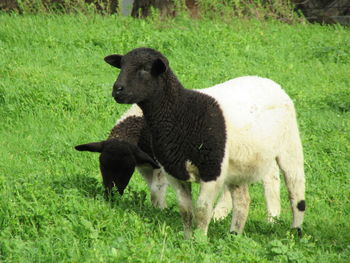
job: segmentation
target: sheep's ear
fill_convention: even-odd
[[[167,70],[167,66],[166,61],[165,63],[162,59],[158,58],[153,62],[152,66],[151,73],[153,76],[158,76],[162,74]]]
[[[146,164],[146,163],[151,165],[154,169],[158,169],[160,168],[158,164],[147,154],[137,147],[133,147],[133,154],[135,158],[137,166],[138,165]]]
[[[106,56],[104,59],[105,61],[106,62],[114,67],[119,68],[120,70],[121,66],[121,63],[122,55],[113,54],[113,55]]]
[[[85,144],[75,146],[75,149],[79,151],[84,151],[97,152],[101,153],[103,149],[104,143],[103,145],[103,141],[101,142],[96,142]]]

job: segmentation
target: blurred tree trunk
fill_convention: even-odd
[[[163,16],[176,15],[171,13],[175,12],[174,11],[174,5],[172,1],[170,0],[134,0],[133,6],[132,10],[131,15],[136,18],[143,18],[149,16],[151,7],[156,8],[160,10],[161,16]]]
[[[147,17],[149,13],[149,9],[151,6],[151,4],[149,0],[134,0],[133,5],[132,11],[131,12],[131,16],[136,17],[134,18]]]
[[[137,18],[146,17],[150,14],[150,11],[151,7],[159,9],[160,13],[162,17],[169,16],[175,16],[176,14],[175,6],[173,0],[134,0],[133,6],[131,14],[132,16]],[[192,18],[198,18],[199,16],[199,12],[197,2],[197,0],[186,0],[185,2],[188,9],[190,13]]]

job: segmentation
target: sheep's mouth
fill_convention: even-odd
[[[130,104],[130,99],[128,98],[129,97],[121,94],[116,95],[118,96],[114,96],[115,101],[120,104]]]

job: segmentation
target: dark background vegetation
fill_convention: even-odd
[[[134,0],[131,15],[138,18],[150,16],[151,8],[158,9],[162,17],[167,16],[176,16],[178,10],[183,9],[187,9],[192,18],[198,18],[202,15],[207,15],[207,12],[220,14],[223,8],[230,11],[231,16],[246,16],[251,17],[257,15],[264,18],[269,17],[277,18],[289,22],[292,20],[290,12],[295,12],[306,17],[310,22],[331,23],[338,23],[346,25],[350,25],[350,4],[349,0],[265,0],[261,1],[257,0],[242,0],[238,1],[230,0],[167,0]],[[122,1],[118,0],[18,0],[0,0],[0,10],[7,11],[15,11],[21,13],[62,12],[66,13],[77,12],[84,12],[89,9],[93,9],[97,12],[104,14],[111,14],[118,13]],[[265,9],[264,16],[258,11],[262,9]],[[267,9],[271,11],[266,13]]]

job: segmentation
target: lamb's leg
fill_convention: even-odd
[[[166,177],[162,172],[161,169],[154,169],[153,172],[153,178],[152,183],[150,188],[151,194],[151,199],[153,206],[162,209],[166,207],[166,191],[168,183]]]
[[[297,155],[293,154],[293,151],[287,151],[283,154],[277,157],[277,161],[280,167],[283,172],[289,195],[290,202],[293,214],[293,219],[292,228],[296,228],[300,237],[302,234],[302,225],[304,216],[305,206],[305,183],[303,163],[302,155]]]
[[[268,215],[268,221],[272,223],[276,221],[274,220],[279,217],[280,213],[280,184],[279,167],[278,167],[276,162],[274,161],[272,165],[266,174],[263,179],[263,184],[266,204]]]
[[[200,191],[196,206],[195,215],[196,224],[197,228],[202,230],[205,235],[207,234],[208,228],[213,212],[213,206],[218,194],[222,187],[222,184],[217,180],[215,181],[211,181],[207,182],[201,181],[200,184]]]
[[[175,191],[177,198],[179,206],[179,208],[182,219],[184,229],[184,233],[185,239],[189,239],[191,237],[192,231],[193,212],[192,211],[192,202],[191,183],[186,182],[178,180],[175,178],[169,175],[167,175],[167,179],[168,181],[173,187]]]
[[[238,186],[230,186],[229,188],[231,192],[233,207],[233,214],[230,232],[236,234],[241,234],[243,231],[247,218],[249,210],[250,200],[248,185],[242,185]]]
[[[224,218],[229,214],[232,209],[232,199],[231,194],[227,187],[225,187],[223,192],[220,197],[214,209],[213,215],[213,219],[216,220],[220,220]]]
[[[137,167],[142,177],[143,177],[147,184],[151,194],[151,200],[152,204],[155,208],[159,208],[162,209],[166,207],[166,202],[165,198],[167,186],[168,185],[166,177],[162,172],[161,169],[154,169],[150,167],[146,166],[141,166]]]

